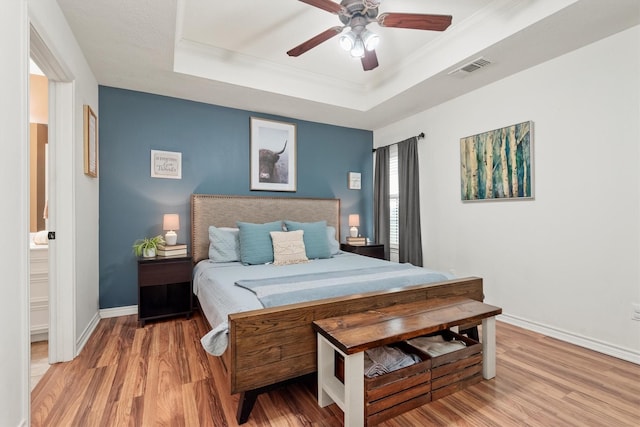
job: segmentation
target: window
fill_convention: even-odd
[[[390,249],[397,249],[399,244],[399,227],[398,218],[399,196],[398,167],[398,149],[397,145],[391,145],[389,152],[389,175],[390,197]]]

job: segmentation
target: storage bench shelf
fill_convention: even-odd
[[[335,402],[344,412],[344,427],[373,425],[452,393],[484,378],[489,379],[495,376],[495,317],[502,309],[468,299],[454,298],[439,300],[428,300],[359,313],[314,321],[313,326],[317,333],[318,345],[318,404],[323,407]],[[410,366],[373,378],[364,378],[364,351],[383,345],[393,345],[418,355],[422,361]],[[442,334],[446,341],[454,338],[465,342],[466,347],[443,355],[430,356],[403,341],[435,333]],[[482,320],[483,344],[453,332],[448,328]]]
[[[482,351],[482,345],[478,342],[463,335],[462,336],[449,330],[443,332],[445,339],[452,338],[465,342],[466,348],[439,356],[432,357],[431,387],[432,401],[434,401],[478,382],[482,380],[482,362],[483,358]]]
[[[393,345],[404,352],[417,355],[422,361],[380,376],[364,378],[364,397],[365,421],[366,425],[373,425],[431,401],[431,361],[427,354],[402,342]]]
[[[438,333],[446,341],[457,340],[465,343],[465,347],[442,355],[432,356],[403,341],[391,345],[408,354],[414,354],[421,358],[421,362],[375,377],[364,377],[364,394],[365,426],[374,425],[408,411],[424,405],[452,393],[463,389],[482,380],[482,345],[477,341],[449,330]],[[335,377],[344,384],[344,358],[335,350]]]

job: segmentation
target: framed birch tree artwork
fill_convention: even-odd
[[[529,121],[462,138],[460,144],[461,200],[466,201],[520,199],[533,199],[533,161],[532,152],[533,140],[532,136],[533,122]]]

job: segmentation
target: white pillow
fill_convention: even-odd
[[[285,232],[271,231],[270,233],[273,245],[274,265],[286,265],[291,264],[304,263],[309,261],[307,257],[303,238],[304,232],[303,230],[299,230],[295,231]]]
[[[209,248],[209,257],[212,262],[231,262],[240,260],[239,237],[239,229],[235,228],[209,226],[209,239],[210,243]]]

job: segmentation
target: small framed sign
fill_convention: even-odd
[[[361,188],[361,173],[353,172],[349,172],[348,175],[348,188],[351,189],[360,190]]]
[[[174,152],[151,150],[151,177],[156,178],[181,179],[181,152]]]

